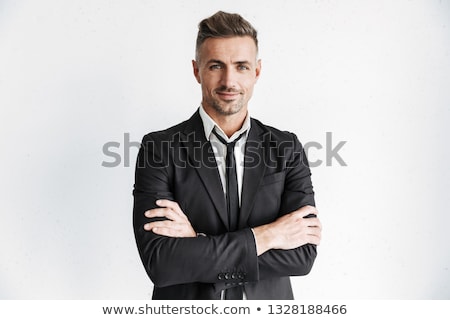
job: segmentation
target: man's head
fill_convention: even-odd
[[[238,14],[227,13],[222,11],[219,11],[212,16],[201,21],[198,26],[198,31],[196,43],[196,58],[197,62],[200,60],[199,49],[206,39],[211,38],[218,38],[241,37],[248,36],[254,40],[257,51],[258,51],[258,42],[256,29],[246,20]]]
[[[261,65],[257,57],[257,33],[250,23],[237,14],[232,14],[219,11],[212,16],[200,22],[196,48],[196,59],[193,63],[194,74],[197,80],[201,84],[203,97],[202,102],[204,108],[210,116],[225,116],[237,114],[245,115],[247,111],[247,104],[252,95],[254,86],[259,76]]]

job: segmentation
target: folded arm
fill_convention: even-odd
[[[134,191],[134,200],[133,221],[135,236],[141,259],[148,274],[154,284],[160,287],[178,284],[198,282],[231,284],[258,280],[258,263],[254,238],[250,229],[246,229],[217,235],[209,235],[205,237],[194,237],[195,231],[187,218],[176,203],[168,200],[174,200],[173,191],[171,184],[172,168],[166,163],[170,162],[168,154],[162,155],[160,151],[168,149],[158,148],[156,142],[148,135],[144,140],[138,155]],[[167,201],[155,203],[163,198]]]
[[[321,224],[317,218],[305,218],[309,213],[318,214],[315,208],[309,169],[305,162],[306,158],[299,142],[294,138],[294,147],[292,156],[287,164],[285,188],[281,202],[280,217],[271,223],[264,225],[244,229],[238,231],[203,237],[196,237],[196,232],[185,214],[173,199],[170,183],[170,167],[161,163],[163,158],[156,149],[146,150],[154,144],[143,144],[139,153],[136,174],[134,213],[134,223],[136,239],[141,257],[148,274],[157,287],[184,283],[201,282],[220,284],[257,281],[269,278],[308,274],[311,269],[316,256],[316,245],[320,244]],[[141,164],[146,159],[146,165]]]
[[[259,252],[258,262],[260,279],[266,279],[274,277],[293,276],[300,276],[308,274],[311,270],[317,255],[317,246],[320,242],[321,238],[322,225],[318,218],[302,218],[309,214],[318,215],[315,203],[310,171],[306,154],[296,136],[292,133],[292,152],[286,152],[286,179],[279,214],[280,218],[270,225],[269,231],[263,238],[268,240],[270,250],[264,251],[268,244],[258,244]]]

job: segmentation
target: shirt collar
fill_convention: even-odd
[[[216,129],[216,132],[224,138],[227,142],[231,142],[241,134],[246,131],[245,137],[247,137],[250,129],[250,123],[251,123],[249,114],[247,111],[247,115],[241,128],[237,131],[229,138],[227,136],[223,131],[208,114],[207,114],[202,105],[200,105],[199,112],[200,116],[202,120],[205,134],[207,140],[209,141],[212,133],[213,129]]]

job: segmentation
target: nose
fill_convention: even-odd
[[[224,68],[221,77],[221,86],[224,86],[228,88],[235,88],[236,86],[236,77],[237,75],[235,71],[231,68]]]

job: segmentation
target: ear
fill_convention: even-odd
[[[262,67],[261,63],[261,59],[258,59],[256,63],[255,74],[256,76],[255,80],[256,82],[259,78],[261,71],[261,67]]]
[[[192,60],[192,62],[193,72],[196,79],[199,84],[201,83],[201,80],[199,74],[199,68],[198,63],[194,60]]]

